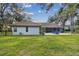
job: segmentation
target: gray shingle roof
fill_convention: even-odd
[[[44,28],[59,28],[57,27],[63,28],[57,24],[53,23],[37,23],[30,21],[20,21],[22,22],[17,22],[14,24],[11,25],[14,26],[23,26],[21,27],[28,26],[40,26]]]
[[[14,26],[40,26],[40,24],[32,22],[33,21],[22,21],[20,22],[16,22],[13,24],[11,25]]]
[[[42,27],[45,28],[45,27],[48,28],[57,28],[62,27],[55,23],[41,23]]]

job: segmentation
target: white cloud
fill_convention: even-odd
[[[40,20],[34,19],[33,21],[37,23],[46,23],[48,21],[43,19],[41,20]]]
[[[42,11],[40,10],[38,10],[38,13],[42,13]]]
[[[26,8],[29,7],[33,6],[31,5],[25,5]]]
[[[23,8],[30,8],[32,5],[28,3],[23,3]]]
[[[35,14],[31,12],[25,12],[23,13],[27,16],[33,16]]]
[[[41,13],[40,9],[39,11],[38,9],[38,13]]]
[[[35,14],[33,13],[26,13],[29,15],[33,16]]]

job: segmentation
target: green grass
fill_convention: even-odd
[[[74,35],[66,36],[68,35],[64,36],[66,35],[59,36],[55,35],[56,36],[0,36],[0,55],[3,56],[3,55],[6,56],[23,56],[21,55],[26,56],[73,56],[71,55],[75,56],[79,56],[79,36],[78,35]]]

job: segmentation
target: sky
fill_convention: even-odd
[[[35,3],[31,4],[22,4],[24,8],[24,11],[27,13],[32,15],[31,18],[32,16],[32,21],[37,22],[47,22],[48,18],[48,17],[53,15],[57,12],[60,7],[60,4],[56,3],[55,3],[53,7],[52,5],[52,8],[48,11],[50,12],[46,13],[42,10],[40,6]],[[19,6],[20,6],[20,5],[19,4]]]

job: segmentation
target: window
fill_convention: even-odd
[[[26,32],[28,32],[28,27],[26,27]]]
[[[17,28],[15,26],[14,28],[14,32],[17,32]]]

